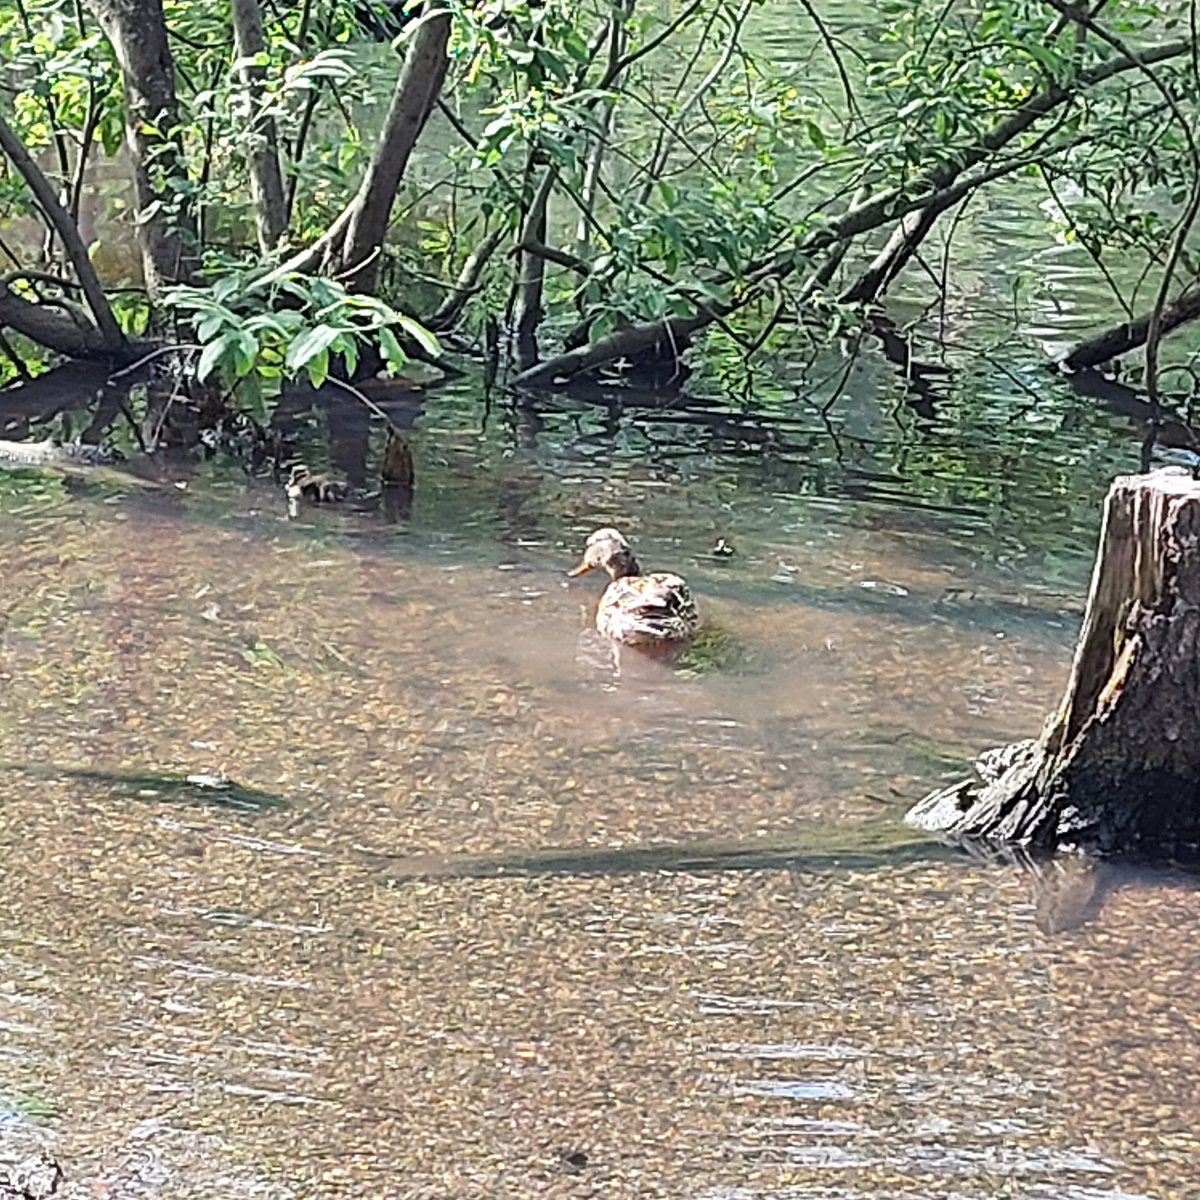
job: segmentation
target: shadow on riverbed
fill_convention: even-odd
[[[73,780],[107,789],[110,796],[156,802],[209,806],[247,815],[259,814],[287,807],[287,802],[275,794],[241,785],[223,775],[199,774],[186,775],[151,771],[110,771],[62,766],[0,763],[0,775],[19,775],[42,781]]]
[[[390,861],[384,873],[396,879],[474,878],[478,879],[525,878],[553,875],[576,876],[624,876],[643,872],[702,873],[772,869],[813,872],[867,870],[918,863],[951,862],[965,858],[957,849],[918,836],[895,824],[879,824],[853,829],[817,829],[798,836],[752,843],[707,843],[627,848],[558,848],[532,853],[485,855],[399,855],[358,847],[366,857]]]

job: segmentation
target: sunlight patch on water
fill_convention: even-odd
[[[850,1100],[856,1095],[852,1089],[835,1081],[821,1080],[770,1079],[748,1080],[739,1079],[731,1084],[735,1094],[741,1095],[783,1099],[810,1100]]]

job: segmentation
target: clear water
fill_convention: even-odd
[[[1177,876],[1108,877],[1076,927],[1051,935],[1026,871],[965,861],[910,837],[898,823],[903,809],[983,747],[1035,732],[1064,684],[1105,482],[1138,452],[1122,424],[1055,390],[1036,420],[995,382],[950,401],[936,423],[911,423],[879,372],[828,426],[806,409],[693,402],[618,411],[562,401],[540,412],[484,407],[470,385],[431,395],[413,415],[417,500],[408,524],[326,508],[288,523],[280,492],[218,460],[178,486],[132,488],[13,471],[0,476],[0,865],[0,1160],[44,1145],[65,1164],[67,1196],[657,1196],[723,1200],[768,1198],[1197,1196],[1197,890]],[[564,578],[588,529],[611,520],[626,528],[649,564],[683,570],[737,651],[725,670],[683,677],[657,667],[614,673],[583,636],[598,586]],[[180,781],[224,773],[241,787],[222,791]],[[331,452],[324,417],[311,430],[312,456]]]
[[[1136,433],[1045,371],[1043,356],[1097,325],[1110,307],[1075,251],[1053,244],[1033,199],[973,206],[960,224],[941,352],[961,372],[930,402],[868,346],[837,401],[783,364],[747,398],[729,399],[702,370],[690,399],[609,394],[487,408],[472,381],[392,407],[411,434],[418,478],[411,521],[316,509],[289,523],[280,491],[220,458],[154,486],[0,471],[0,1165],[45,1147],[67,1170],[61,1194],[73,1197],[657,1197],[702,1200],[1125,1200],[1200,1197],[1198,889],[1170,872],[1083,879],[968,861],[905,832],[902,811],[986,747],[1036,733],[1063,689],[1108,481],[1139,464]],[[605,660],[586,634],[598,585],[564,578],[589,530],[612,522],[628,532],[646,565],[682,571],[732,646],[724,669],[689,675]],[[355,409],[336,404],[302,421],[307,458],[369,480],[381,441]],[[966,356],[1004,326],[1017,294],[1026,338]],[[757,31],[765,53],[796,54],[792,27]],[[9,437],[26,433],[16,395],[0,398]],[[896,309],[928,299],[914,279]]]

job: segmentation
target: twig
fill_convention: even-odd
[[[657,35],[644,45],[622,57],[609,67],[598,86],[602,89],[609,87],[614,80],[635,62],[651,53],[666,41],[695,15],[703,5],[704,0],[694,0],[685,10]]]
[[[357,398],[376,416],[385,422],[388,428],[398,436],[402,436],[390,418],[379,406],[355,386],[333,375],[327,375],[325,382],[334,384]]]
[[[0,328],[0,350],[11,362],[19,378],[24,382],[30,382],[32,377],[25,362],[18,354]]]
[[[810,0],[801,0],[802,5],[815,25],[833,61],[841,82],[848,109],[852,117],[862,120],[862,116],[859,108],[846,70],[829,30]]]
[[[173,344],[157,348],[126,367],[113,373],[107,378],[106,383],[110,385],[160,357],[176,353],[191,353],[203,350],[203,346],[199,344]]]

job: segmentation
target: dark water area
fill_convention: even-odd
[[[958,376],[928,417],[882,359],[866,357],[835,411],[780,386],[734,401],[699,383],[692,398],[611,394],[486,405],[472,381],[393,401],[417,462],[412,516],[396,525],[346,506],[308,507],[290,522],[279,486],[219,451],[143,485],[112,475],[0,471],[0,1162],[44,1148],[64,1164],[67,1197],[694,1197],[698,1200],[1047,1197],[1094,1200],[1199,1196],[1196,885],[1172,873],[1108,874],[1079,888],[1070,865],[1030,870],[974,860],[919,840],[900,824],[903,809],[987,747],[1036,732],[1066,680],[1104,492],[1113,474],[1136,469],[1139,441],[1130,423],[1034,367]],[[683,672],[606,657],[587,634],[598,586],[564,578],[590,528],[612,522],[626,530],[647,565],[682,571],[733,649],[719,670]],[[375,477],[383,433],[349,402],[293,406],[280,418],[306,461]]]

